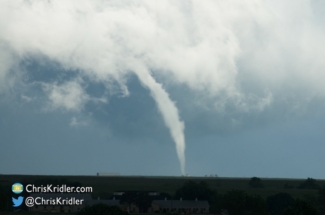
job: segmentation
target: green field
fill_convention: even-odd
[[[67,179],[70,181],[75,181],[79,182],[84,186],[89,186],[93,187],[93,197],[96,198],[103,193],[109,194],[113,194],[114,191],[130,191],[134,190],[141,191],[156,191],[165,192],[173,195],[177,189],[181,187],[186,181],[192,180],[198,182],[203,181],[207,182],[211,189],[215,190],[219,193],[222,194],[234,189],[243,190],[249,194],[259,194],[264,198],[282,192],[290,193],[295,198],[304,198],[305,196],[316,195],[318,190],[306,189],[301,189],[293,188],[289,189],[283,187],[286,183],[294,187],[296,187],[307,179],[283,179],[261,178],[265,188],[250,188],[248,183],[249,183],[250,178],[237,178],[203,177],[156,177],[134,176],[116,176],[112,177],[100,176],[46,176],[24,175],[0,175],[0,184],[4,187],[11,189],[11,185],[15,182],[25,182],[32,183],[36,180],[43,179]],[[316,183],[321,186],[325,186],[325,180],[316,180]]]

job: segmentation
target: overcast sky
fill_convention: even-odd
[[[325,111],[325,48],[325,2],[320,0],[254,1],[189,0],[135,1],[117,0],[101,1],[16,1],[2,0],[0,7],[0,174],[13,174],[93,175],[99,172],[119,173],[123,175],[177,175],[186,174],[198,176],[214,174],[224,177],[242,177],[325,178],[324,164],[325,160]]]

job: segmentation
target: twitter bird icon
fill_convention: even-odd
[[[24,197],[20,196],[16,199],[13,197],[12,196],[13,207],[19,207],[23,202]]]

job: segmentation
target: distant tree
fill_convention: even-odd
[[[268,209],[266,201],[260,196],[259,195],[255,195],[249,196],[248,194],[247,198],[246,202],[247,202],[246,214],[249,215],[268,215]]]
[[[278,193],[278,194],[271,196],[267,197],[266,201],[268,205],[268,208],[271,214],[274,215],[279,215],[283,214],[283,212],[293,204],[294,200],[290,194],[286,193]]]
[[[215,200],[210,203],[210,210],[209,208],[210,213],[215,214],[221,214],[221,213],[223,209],[223,201],[222,203],[223,195],[221,194],[216,194]]]
[[[130,204],[135,203],[135,200],[138,194],[138,191],[129,191],[127,192],[126,192],[121,196],[120,203],[123,204],[132,205]]]
[[[202,181],[199,183],[198,183],[194,181],[187,181],[189,182],[185,182],[183,186],[177,190],[176,189],[175,195],[175,199],[179,199],[181,198],[185,200],[195,200],[196,198],[199,200],[206,200],[210,202],[210,203],[214,201],[216,197],[216,192],[210,189],[207,183]]]
[[[227,211],[229,215],[266,215],[268,214],[267,205],[264,199],[257,195],[252,195],[254,196],[249,195],[243,191],[239,190],[234,190],[229,192],[228,192],[224,195],[222,199],[221,208]]]
[[[263,188],[264,186],[260,178],[256,177],[252,177],[254,178],[251,178],[249,182],[249,186],[253,188]]]
[[[312,178],[309,178],[306,180],[298,186],[298,188],[303,189],[318,189],[320,188],[319,185],[316,184],[316,180]]]
[[[306,202],[313,207],[319,211],[319,207],[320,208],[318,204],[317,194],[316,196],[315,193],[306,193],[303,195],[303,199],[302,200]]]
[[[115,206],[109,206],[105,204],[96,204],[90,207],[85,207],[84,209],[77,213],[77,215],[128,215],[128,213],[120,209],[119,207]]]
[[[140,212],[144,213],[148,211],[147,210],[151,205],[153,198],[154,197],[149,196],[147,192],[139,191],[127,191],[129,192],[125,192],[121,197],[120,202],[122,204],[126,204],[130,206],[132,204],[136,204],[139,208]]]
[[[287,183],[285,183],[284,186],[285,189],[291,189],[296,188],[294,186]]]
[[[241,215],[245,213],[246,211],[246,201],[247,195],[244,191],[238,190],[232,190],[234,191],[230,191],[225,194],[222,199],[222,209],[224,209],[228,211],[229,215]]]
[[[317,210],[307,202],[299,199],[296,199],[292,206],[285,210],[286,211],[282,214],[285,215],[317,215],[319,214]]]
[[[323,188],[319,189],[318,193],[317,202],[319,206],[321,213],[321,214],[325,214],[325,185]]]
[[[139,208],[139,212],[142,213],[146,213],[148,208],[150,207],[152,202],[152,198],[147,194],[149,193],[143,192],[139,192],[135,198],[134,204],[135,203]]]

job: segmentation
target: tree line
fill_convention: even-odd
[[[296,187],[300,189],[317,189],[318,191],[316,196],[307,196],[302,199],[294,199],[290,194],[282,192],[274,195],[269,196],[265,199],[258,195],[251,195],[242,190],[232,190],[222,194],[210,188],[206,182],[186,181],[180,188],[175,191],[174,196],[167,193],[160,193],[160,195],[155,197],[151,196],[146,192],[133,191],[127,192],[119,199],[121,204],[134,204],[138,206],[141,212],[146,212],[146,209],[150,207],[153,200],[161,199],[162,200],[166,198],[178,200],[181,198],[184,200],[195,200],[195,199],[208,201],[210,205],[210,213],[220,214],[223,212],[229,215],[308,215],[325,215],[325,187],[321,187],[317,184],[315,179],[309,178]],[[79,213],[80,215],[95,214],[126,214],[117,207],[112,207],[100,204],[90,207],[86,207]],[[11,203],[11,190],[0,186],[0,211],[8,211],[12,210]],[[248,183],[249,186],[254,189],[261,189],[264,187],[263,182],[260,178],[252,177]],[[63,181],[66,183],[81,186],[81,184],[76,182]],[[61,184],[63,182],[59,180],[52,182],[55,183]],[[111,196],[106,196],[106,199],[113,197]],[[42,184],[42,181],[37,182]]]
[[[321,215],[325,214],[325,187],[322,188],[316,186],[316,180],[309,178],[297,187],[299,188],[304,189],[314,189],[317,187],[318,193],[316,197],[311,199],[294,199],[289,193],[280,193],[269,196],[265,199],[258,195],[251,195],[242,190],[233,190],[229,191],[224,194],[220,194],[215,190],[211,189],[206,182],[202,181],[201,182],[189,181],[185,182],[182,187],[176,190],[175,194],[172,196],[166,193],[162,193],[158,198],[162,199],[166,198],[171,199],[178,200],[181,198],[184,200],[195,200],[195,199],[208,201],[210,205],[210,213],[218,214],[239,215]],[[151,206],[152,199],[157,199],[157,197],[150,196],[145,192],[131,191],[133,192],[127,192],[121,197],[120,202],[123,204],[136,204],[139,208],[141,212],[146,212],[145,209]],[[256,189],[263,188],[264,186],[261,179],[254,176],[249,182],[249,186]],[[81,215],[94,214],[94,211],[90,212],[90,208],[86,209],[79,213]],[[97,209],[106,207],[104,205],[98,206],[92,206]],[[85,213],[88,209],[89,213]]]

